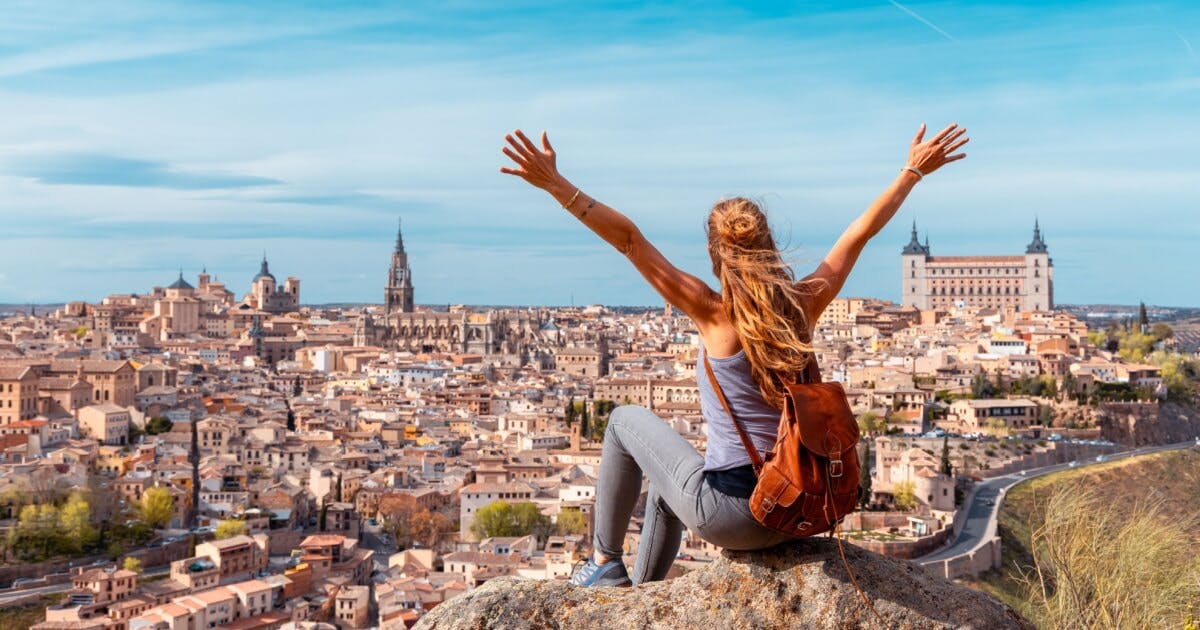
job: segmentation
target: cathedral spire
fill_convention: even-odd
[[[402,220],[398,218],[398,229],[396,238],[395,249],[395,253],[404,253],[404,246],[402,232]]]

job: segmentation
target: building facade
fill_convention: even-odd
[[[276,280],[269,270],[267,259],[264,254],[260,267],[260,271],[253,279],[250,293],[245,296],[243,302],[260,311],[276,314],[294,312],[299,311],[299,300],[300,280],[295,277],[288,277],[282,286],[277,286]]]
[[[1052,261],[1036,221],[1033,238],[1024,255],[1006,256],[932,256],[928,238],[922,244],[918,239],[914,221],[911,240],[901,253],[901,304],[923,310],[948,310],[959,305],[1020,312],[1054,310]]]

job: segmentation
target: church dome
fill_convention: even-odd
[[[264,255],[263,259],[260,266],[260,272],[254,277],[254,281],[264,278],[270,278],[274,283],[275,278],[269,271],[268,263]]]
[[[166,288],[171,289],[193,290],[195,288],[187,282],[183,277],[182,271],[181,270],[179,276],[177,280]]]

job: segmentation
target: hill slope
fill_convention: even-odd
[[[1020,578],[1022,568],[1029,569],[1033,564],[1029,547],[1032,528],[1042,521],[1043,502],[1055,489],[1082,482],[1100,491],[1107,507],[1119,518],[1125,519],[1141,504],[1158,501],[1161,520],[1170,523],[1179,523],[1200,513],[1200,448],[1165,452],[1086,466],[1038,478],[1014,486],[1007,494],[1000,512],[999,524],[1004,560],[1003,568],[967,585],[990,594],[1023,612],[1026,601],[1025,587]],[[1179,551],[1194,557],[1200,553],[1200,530],[1189,531],[1190,549]]]

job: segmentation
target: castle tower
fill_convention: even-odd
[[[901,269],[902,277],[900,303],[905,306],[910,306],[924,310],[932,308],[926,292],[926,269],[930,250],[927,243],[923,246],[918,237],[916,224],[914,219],[910,241],[902,251],[901,259],[902,263]]]
[[[1035,227],[1032,242],[1028,245],[1025,255],[1025,289],[1023,311],[1048,311],[1054,309],[1053,288],[1053,275],[1052,260],[1049,255],[1047,245],[1043,239],[1039,222],[1035,218]]]
[[[413,289],[411,277],[411,272],[404,247],[401,229],[398,226],[395,248],[392,256],[385,293],[385,314],[389,315],[393,312],[413,313]]]

